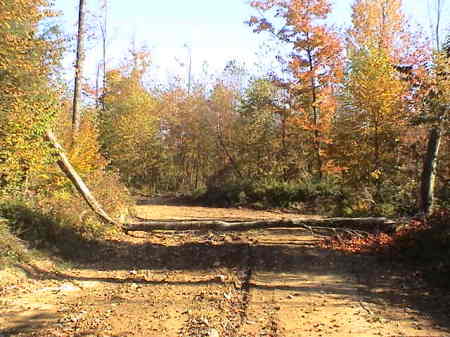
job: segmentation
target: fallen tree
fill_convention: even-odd
[[[388,231],[393,229],[396,222],[382,217],[356,218],[335,218],[313,219],[290,219],[272,220],[264,219],[247,221],[243,220],[223,221],[215,219],[197,220],[155,220],[148,221],[142,220],[135,223],[126,223],[115,220],[105,211],[96,199],[70,162],[64,152],[63,148],[58,142],[55,136],[51,131],[47,131],[46,136],[48,140],[56,152],[58,166],[73,184],[77,190],[92,210],[99,218],[104,223],[120,226],[125,233],[132,231],[144,231],[149,232],[158,230],[167,231],[202,230],[203,231],[245,231],[257,229],[280,228],[301,228],[310,231],[315,234],[344,232],[353,235],[365,235],[369,232],[378,231]]]
[[[117,225],[121,225],[120,222],[116,221],[106,213],[102,207],[98,202],[89,189],[70,162],[65,153],[64,149],[58,142],[55,136],[52,131],[48,130],[46,133],[46,137],[52,146],[56,151],[57,159],[57,163],[60,168],[69,180],[70,179],[73,184],[77,190],[84,199],[88,205],[99,218],[104,222],[108,224]]]
[[[271,220],[265,219],[250,221],[222,221],[218,220],[198,221],[181,220],[171,221],[144,221],[134,224],[129,224],[127,231],[147,231],[162,230],[166,231],[177,230],[202,230],[225,231],[246,231],[256,229],[279,228],[303,228],[311,230],[312,228],[331,229],[344,229],[348,231],[375,231],[373,230],[383,231],[390,230],[396,222],[381,217],[379,218],[335,218],[313,219],[291,219]]]

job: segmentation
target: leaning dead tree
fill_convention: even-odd
[[[71,181],[77,190],[84,199],[88,205],[100,219],[104,222],[108,224],[117,225],[122,225],[117,221],[115,220],[106,213],[102,207],[98,202],[82,179],[74,168],[71,164],[65,153],[63,148],[58,142],[55,136],[52,131],[48,130],[46,134],[47,139],[56,151],[57,158],[57,163],[60,168],[63,172]]]
[[[380,217],[358,218],[335,218],[313,219],[291,219],[271,220],[265,219],[224,221],[215,219],[181,220],[176,220],[162,221],[164,220],[139,221],[135,223],[124,223],[113,219],[102,207],[74,168],[65,154],[63,147],[59,144],[53,132],[47,131],[46,137],[56,152],[58,166],[71,181],[77,190],[95,214],[105,223],[120,226],[125,233],[132,231],[144,231],[149,232],[158,230],[167,231],[182,231],[189,230],[212,231],[245,231],[257,229],[280,228],[299,228],[307,230],[314,234],[336,234],[344,232],[351,235],[361,236],[377,230],[382,231],[391,230],[395,224],[395,221]]]

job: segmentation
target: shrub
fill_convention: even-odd
[[[100,153],[100,147],[98,141],[98,132],[93,111],[86,111],[83,118],[77,140],[72,144],[72,139],[69,114],[60,114],[58,122],[58,139],[66,150],[71,163],[83,179],[99,202],[112,217],[123,219],[127,214],[131,199],[128,191],[121,182],[117,172],[107,169],[108,162]],[[55,164],[49,164],[39,177],[31,181],[32,189],[37,191],[29,201],[27,206],[34,210],[38,210],[58,223],[55,228],[70,228],[70,231],[83,238],[89,240],[98,238],[115,228],[102,224],[85,202],[74,187],[71,182]]]
[[[56,189],[44,196],[40,196],[35,205],[46,214],[50,215],[59,221],[63,227],[70,227],[71,231],[84,238],[89,240],[98,239],[111,232],[119,230],[113,226],[102,223],[74,188],[70,186],[71,187]],[[89,174],[85,179],[87,184],[96,198],[108,214],[122,222],[128,214],[128,210],[131,203],[131,198],[128,192],[121,183],[117,174],[113,172],[106,172],[102,170],[97,170]]]
[[[1,236],[0,245],[0,270],[6,267],[6,266],[18,263],[28,262],[30,258],[30,255],[24,242],[10,232],[10,225],[8,220],[0,217],[0,238]]]
[[[289,207],[293,207],[301,203],[309,204],[315,211],[318,207],[323,211],[332,212],[330,205],[334,205],[338,199],[342,198],[342,193],[336,180],[332,178],[326,178],[321,181],[317,181],[310,179],[306,179],[298,181],[287,182],[275,180],[269,180],[254,182],[244,181],[238,182],[234,181],[220,186],[210,186],[203,195],[197,199],[212,205],[227,206],[257,206],[257,208]]]
[[[64,245],[68,242],[76,243],[98,239],[116,229],[101,222],[78,193],[69,180],[54,163],[48,162],[45,167],[41,168],[40,173],[33,176],[28,182],[28,189],[20,194],[16,193],[16,197],[0,199],[0,216],[8,220],[8,225],[12,233],[16,234],[37,246],[44,245],[48,243]],[[117,173],[110,170],[106,170],[107,162],[100,154],[96,136],[97,132],[92,115],[87,114],[84,118],[80,131],[79,138],[75,144],[70,144],[69,127],[63,123],[60,124],[59,138],[68,150],[67,154],[73,164],[99,202],[112,217],[119,218],[126,216],[131,199],[130,195],[121,182]]]

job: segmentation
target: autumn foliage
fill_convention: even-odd
[[[31,178],[37,176],[45,165],[48,154],[42,135],[52,120],[58,107],[58,94],[54,89],[48,79],[60,59],[60,42],[56,36],[50,32],[38,32],[38,23],[52,16],[52,12],[48,10],[46,1],[37,0],[35,1],[0,1],[0,145],[0,189],[4,191],[18,189],[23,183],[27,184]]]
[[[435,174],[435,207],[443,209],[450,207],[449,170],[450,165],[448,124],[449,70],[448,44],[435,52],[423,37],[412,30],[403,11],[401,0],[354,0],[352,7],[351,26],[345,31],[328,23],[334,8],[329,0],[260,0],[249,3],[255,14],[246,22],[254,32],[266,38],[276,66],[254,75],[250,67],[231,59],[222,72],[206,73],[203,80],[195,73],[187,79],[174,77],[169,83],[159,84],[149,49],[133,46],[123,62],[106,64],[106,58],[99,62],[94,80],[91,73],[82,78],[81,124],[77,138],[71,132],[71,82],[60,76],[63,57],[70,47],[51,20],[56,15],[45,0],[19,1],[0,0],[0,202],[14,196],[51,215],[67,215],[64,210],[70,208],[70,223],[81,233],[101,226],[83,205],[70,183],[54,166],[54,157],[43,136],[49,127],[55,131],[72,163],[110,212],[124,217],[129,197],[127,188],[136,194],[149,195],[171,192],[188,194],[210,203],[258,207],[290,207],[302,212],[352,216],[377,215],[392,216],[416,214],[418,210],[418,198],[431,131],[438,135],[440,150],[430,166]],[[395,245],[403,233],[352,238],[344,244],[346,250],[376,250]],[[100,32],[87,32],[91,38],[105,33],[106,27]]]
[[[303,145],[308,148],[307,155],[315,161],[315,174],[321,176],[328,166],[325,145],[330,143],[331,139],[330,135],[331,125],[337,109],[336,97],[334,93],[343,76],[343,47],[339,35],[330,27],[323,22],[331,12],[331,4],[325,0],[268,1],[252,1],[251,6],[261,11],[263,15],[251,18],[249,24],[257,33],[268,32],[287,45],[291,50],[284,61],[286,65],[285,71],[289,74],[289,81],[275,80],[278,85],[286,90],[293,96],[286,111],[281,112],[285,115],[286,123],[291,124],[305,136]],[[279,26],[270,22],[263,14],[267,13],[284,22]]]

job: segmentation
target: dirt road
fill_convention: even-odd
[[[70,267],[22,266],[23,273],[30,277],[18,283],[18,279],[4,280],[0,292],[0,337],[13,336],[57,337],[74,336],[124,337],[129,336],[149,337],[154,336],[185,337],[340,336],[450,336],[450,296],[432,291],[414,275],[414,271],[368,256],[351,256],[319,248],[317,238],[302,230],[278,229],[240,233],[135,233],[135,237],[119,236],[80,254],[83,258],[73,262]],[[137,215],[144,218],[174,219],[203,218],[280,218],[293,216],[279,213],[172,205],[146,204],[137,207]]]

